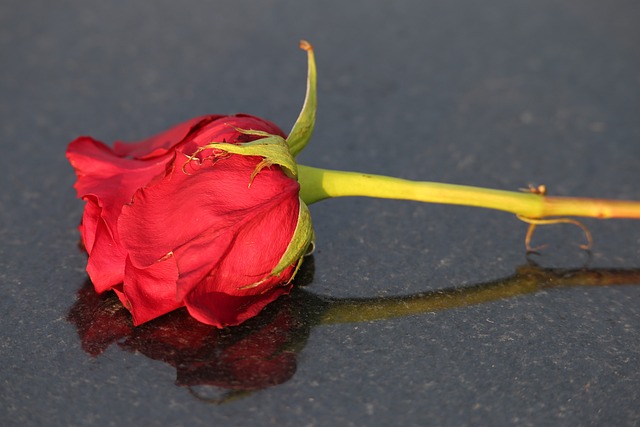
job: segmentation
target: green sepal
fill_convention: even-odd
[[[299,212],[297,224],[291,240],[285,252],[278,263],[271,272],[270,276],[277,276],[297,261],[296,269],[290,280],[294,277],[300,267],[304,256],[308,253],[310,245],[314,245],[315,238],[310,213],[306,204],[301,200],[299,200]]]
[[[270,278],[279,275],[296,262],[296,268],[286,284],[291,282],[301,267],[305,255],[310,254],[315,244],[315,235],[312,227],[311,216],[307,205],[300,199],[299,212],[296,228],[287,248],[278,263],[270,273],[269,275],[256,283],[238,288],[242,290],[254,288],[259,286]]]
[[[314,128],[317,105],[316,76],[316,66],[313,48],[307,41],[300,41],[300,47],[308,53],[308,65],[307,84],[305,100],[301,111],[287,139],[286,140],[289,146],[291,152],[294,157],[298,155],[308,143],[311,137]]]
[[[267,133],[262,131],[233,128],[237,131],[243,134],[263,137],[247,143],[239,143],[235,144],[218,142],[214,142],[201,147],[198,152],[208,149],[219,150],[226,153],[247,156],[254,156],[263,157],[263,159],[256,167],[251,176],[249,186],[257,174],[265,167],[273,165],[277,165],[281,166],[287,175],[294,179],[297,179],[297,164],[294,159],[285,140],[280,136]]]

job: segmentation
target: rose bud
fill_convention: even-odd
[[[188,122],[155,137],[134,145],[116,144],[114,149],[87,137],[81,137],[70,144],[67,154],[78,175],[77,195],[87,202],[80,230],[83,243],[89,255],[87,270],[98,293],[113,289],[133,316],[134,324],[140,324],[185,305],[191,315],[202,322],[218,326],[237,324],[255,315],[267,304],[291,288],[290,281],[313,236],[307,206],[299,199],[299,185],[293,177],[295,170],[284,170],[292,164],[269,155],[270,150],[284,157],[290,155],[281,130],[271,123],[255,117],[239,116],[210,116]],[[210,141],[227,141],[219,144]]]
[[[292,152],[299,152],[309,139],[315,115],[315,72],[311,47],[303,44],[309,55],[309,83],[303,110],[288,139],[282,130],[267,120],[247,115],[220,116],[214,115],[195,118],[141,142],[131,144],[116,142],[112,148],[90,137],[80,137],[69,144],[67,156],[77,175],[76,194],[86,202],[80,229],[82,242],[89,256],[87,270],[98,294],[112,289],[132,315],[134,324],[138,325],[183,306],[199,321],[220,327],[238,324],[255,315],[266,305],[291,289],[291,280],[312,243],[313,233],[308,208],[299,197],[300,187],[297,181],[297,167]]]

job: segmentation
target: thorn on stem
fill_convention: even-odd
[[[532,184],[528,183],[528,188],[520,188],[521,191],[528,192],[535,194],[537,194],[543,196],[547,194],[547,190],[546,186],[542,184],[537,186],[537,187]]]

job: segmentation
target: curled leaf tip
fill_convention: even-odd
[[[313,49],[313,47],[308,41],[304,40],[300,40],[300,45],[299,43],[300,48],[306,51],[312,51]]]
[[[300,47],[307,52],[308,62],[307,82],[306,95],[301,112],[286,140],[294,157],[299,154],[309,141],[315,124],[315,118],[317,105],[316,82],[316,69],[314,53],[313,49],[310,43],[305,40],[301,40]]]

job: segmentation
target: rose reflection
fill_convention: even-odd
[[[92,356],[98,356],[114,343],[128,351],[141,353],[153,359],[163,361],[177,369],[176,385],[189,387],[194,392],[196,386],[215,386],[232,392],[210,400],[218,402],[240,395],[245,392],[262,389],[282,383],[291,378],[295,372],[297,354],[304,346],[312,325],[317,324],[317,319],[329,304],[308,292],[296,292],[292,295],[274,302],[258,316],[236,327],[221,329],[201,323],[191,317],[184,308],[175,311],[142,325],[134,327],[129,313],[111,291],[98,296],[91,282],[87,281],[78,292],[78,298],[68,315],[68,320],[76,325],[83,349]],[[313,263],[311,259],[300,271],[296,280],[298,285],[309,283],[313,273]]]
[[[313,258],[309,257],[297,278],[297,291],[274,302],[258,316],[239,326],[221,329],[201,323],[190,317],[184,308],[137,327],[133,326],[130,315],[112,292],[97,295],[88,280],[78,293],[78,298],[68,315],[68,320],[76,325],[83,349],[92,356],[98,356],[114,343],[128,351],[141,353],[155,360],[161,360],[177,370],[176,385],[188,387],[199,398],[218,403],[255,391],[283,383],[290,379],[296,371],[296,357],[304,346],[312,328],[324,324],[378,320],[465,306],[537,292],[542,289],[565,286],[601,286],[621,284],[640,284],[640,270],[586,269],[573,270],[543,269],[534,265],[520,267],[512,277],[462,288],[441,290],[402,297],[354,299],[334,299],[321,297],[299,288],[311,282],[313,274]],[[204,397],[200,386],[213,386],[223,391],[222,396]]]

